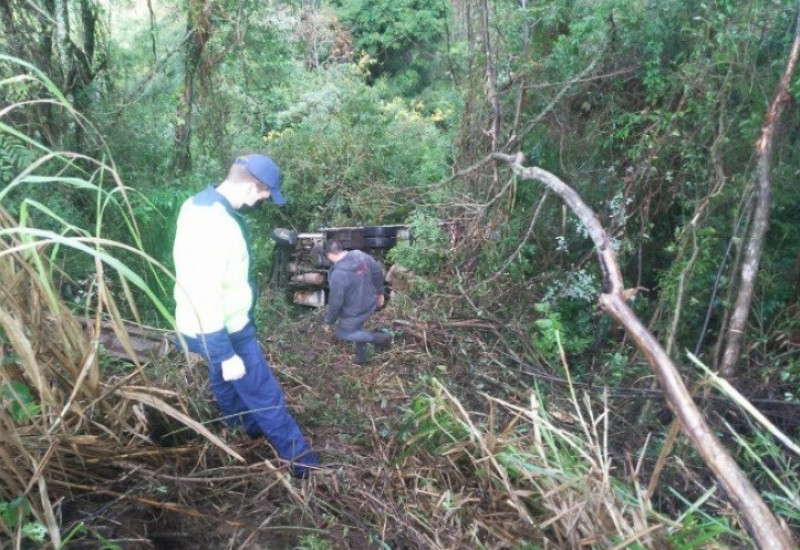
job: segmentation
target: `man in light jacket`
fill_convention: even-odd
[[[239,210],[268,199],[279,205],[286,203],[280,189],[281,172],[269,157],[257,153],[236,158],[223,182],[216,186],[210,186],[184,202],[179,213],[173,250],[176,275],[175,297],[177,330],[189,351],[203,355],[208,361],[210,385],[229,426],[241,426],[250,437],[266,436],[281,458],[287,461],[295,477],[306,477],[318,460],[287,408],[282,390],[274,376],[257,340],[253,317],[256,296],[250,272],[249,234]]]
[[[325,318],[326,325],[331,326],[338,322],[336,333],[337,339],[354,342],[355,351],[355,362],[360,365],[366,364],[367,357],[366,344],[370,343],[381,348],[388,346],[392,338],[390,334],[367,331],[362,328],[375,311],[383,306],[384,298],[383,292],[384,272],[379,263],[371,256],[360,250],[344,250],[340,242],[334,239],[327,239],[324,245],[324,251],[327,258],[332,265],[328,275],[329,294]]]

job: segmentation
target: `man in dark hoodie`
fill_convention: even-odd
[[[366,364],[366,344],[370,343],[378,347],[385,348],[391,342],[391,335],[379,332],[366,331],[362,327],[375,311],[383,306],[384,298],[382,291],[385,273],[379,263],[369,255],[359,250],[344,250],[340,242],[334,239],[330,239],[325,242],[324,249],[325,255],[332,265],[328,277],[329,293],[327,310],[325,316],[325,323],[330,326],[338,323],[335,334],[338,339],[353,342],[355,349],[355,362],[360,365]]]

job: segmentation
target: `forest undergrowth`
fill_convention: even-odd
[[[635,548],[748,548],[748,537],[705,468],[679,436],[674,446],[663,444],[671,418],[656,394],[620,396],[571,382],[568,363],[557,377],[520,363],[520,355],[506,346],[503,326],[483,320],[455,320],[399,294],[373,323],[396,334],[392,350],[374,356],[364,368],[352,363],[352,350],[323,332],[320,312],[288,304],[280,290],[269,290],[263,297],[262,343],[294,414],[322,459],[323,467],[308,480],[291,479],[265,441],[227,432],[209,390],[203,362],[174,350],[160,360],[134,365],[105,356],[91,368],[92,342],[60,299],[48,299],[40,277],[22,257],[6,250],[4,279],[3,323],[8,377],[4,381],[17,408],[2,409],[4,488],[23,497],[4,503],[5,548],[207,548],[280,549]],[[21,385],[14,385],[14,376],[42,381],[51,402],[36,405]],[[655,405],[651,423],[632,422],[645,397]],[[105,307],[116,308],[109,292]]]
[[[10,103],[0,105],[0,533],[0,550],[45,549],[445,550],[476,549],[521,550],[591,548],[735,549],[755,547],[740,512],[676,420],[646,358],[597,306],[602,281],[591,273],[597,251],[561,205],[540,188],[510,175],[486,151],[529,151],[530,163],[560,167],[619,241],[637,313],[676,361],[706,420],[778,518],[800,540],[797,397],[797,278],[780,276],[797,257],[791,135],[776,166],[775,246],[761,267],[759,298],[737,376],[724,382],[703,368],[723,340],[740,261],[732,252],[744,235],[730,220],[747,220],[753,142],[763,113],[762,96],[733,83],[769,80],[761,65],[736,73],[732,59],[782,59],[784,31],[796,10],[761,2],[744,11],[724,1],[718,6],[630,12],[630,21],[602,10],[585,19],[570,5],[561,16],[526,19],[515,8],[512,27],[490,22],[488,5],[469,36],[536,36],[534,43],[506,44],[523,71],[484,98],[486,78],[504,57],[478,56],[480,40],[463,44],[464,89],[406,102],[383,82],[364,83],[363,67],[291,65],[280,41],[271,47],[269,18],[252,17],[259,47],[250,51],[238,25],[225,48],[242,66],[201,60],[164,72],[181,76],[123,107],[117,104],[126,65],[108,73],[108,96],[94,98],[86,81],[66,93],[30,61],[0,55],[7,68],[0,83]],[[278,221],[299,229],[376,220],[409,224],[416,246],[397,244],[391,258],[419,275],[407,293],[399,290],[372,323],[396,334],[393,348],[355,366],[350,349],[323,332],[320,311],[295,306],[275,287],[260,295],[259,337],[294,415],[321,458],[322,468],[307,480],[292,479],[267,442],[227,430],[208,386],[204,362],[173,347],[156,359],[120,360],[119,355],[136,355],[134,333],[142,325],[166,343],[171,319],[170,237],[181,196],[202,183],[236,151],[266,146],[281,160],[293,205],[255,220],[256,271],[269,270],[269,232]],[[23,25],[3,29],[18,45],[41,45],[43,57],[71,52],[65,32],[59,49]],[[66,289],[75,273],[92,274],[81,304],[71,302]],[[171,103],[200,67],[204,93]],[[247,63],[285,57],[282,67],[254,78]],[[31,3],[12,2],[14,10],[44,24]],[[186,52],[197,51],[203,32],[188,33]],[[513,120],[500,120],[501,104],[517,104]],[[206,21],[187,11],[188,23],[201,32]],[[296,78],[301,95],[274,83]],[[194,139],[189,131],[192,97],[197,101]],[[266,132],[229,133],[227,127],[252,127]],[[90,2],[82,2],[84,21],[94,20]],[[545,2],[530,13],[559,13]],[[109,333],[120,346],[114,354],[106,346]],[[749,54],[752,41],[765,51]]]

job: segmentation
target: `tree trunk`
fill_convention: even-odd
[[[779,122],[780,116],[786,103],[791,99],[788,93],[788,88],[795,69],[800,48],[800,5],[799,3],[795,35],[788,62],[774,98],[767,114],[760,138],[756,145],[757,159],[756,177],[758,184],[758,197],[750,235],[746,246],[739,290],[727,334],[727,343],[719,367],[719,372],[727,378],[736,375],[742,343],[742,338],[745,331],[764,242],[769,225],[771,202],[770,162],[773,137]]]
[[[0,0],[0,32],[6,40],[4,44],[7,53],[30,62],[40,69],[68,98],[78,111],[86,111],[91,104],[87,91],[105,60],[105,55],[96,55],[106,46],[97,36],[98,9],[95,0],[43,0],[38,3]],[[38,137],[45,145],[72,149],[91,154],[84,145],[84,125],[67,123],[60,109],[54,109],[51,101],[41,101],[33,108],[38,112],[27,122],[35,125],[39,133]],[[74,142],[66,142],[63,137],[74,137]]]
[[[602,292],[599,305],[622,325],[651,364],[669,404],[692,443],[723,487],[727,496],[742,516],[759,547],[763,549],[788,550],[794,548],[791,538],[768,508],[759,494],[741,470],[706,422],[704,417],[692,399],[675,366],[662,347],[626,303],[623,292],[623,280],[611,241],[595,214],[582,200],[575,191],[554,175],[537,167],[523,168],[523,157],[520,152],[515,156],[494,153],[493,158],[509,163],[514,173],[523,179],[538,180],[560,197],[577,216],[587,231],[595,246],[602,274]]]
[[[151,44],[153,59],[153,70],[155,70],[158,64],[157,47],[157,27],[156,18],[152,3],[152,0],[147,0],[147,5],[149,14],[150,22],[150,28]]]
[[[179,174],[184,174],[190,171],[192,166],[191,144],[195,81],[198,75],[206,45],[211,35],[210,5],[208,0],[190,0],[187,15],[187,35],[183,87],[176,114],[175,147],[173,161],[173,170]]]

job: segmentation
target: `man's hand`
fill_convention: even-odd
[[[377,309],[381,309],[384,305],[385,301],[385,297],[383,293],[376,295],[376,301]]]
[[[239,356],[236,355],[222,362],[221,366],[222,372],[222,376],[225,381],[233,381],[242,378],[246,372],[244,364],[242,360]]]

